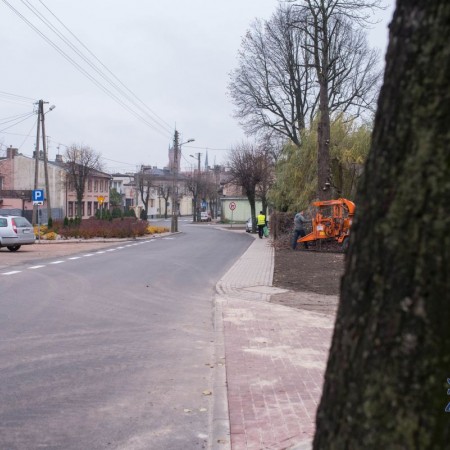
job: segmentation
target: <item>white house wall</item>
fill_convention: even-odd
[[[247,198],[221,198],[222,210],[222,220],[226,220],[236,222],[246,222],[251,216],[251,209],[250,204]],[[255,210],[257,216],[262,208],[261,201],[256,201],[255,206]],[[229,206],[233,203],[236,205],[236,208],[232,211]]]
[[[14,185],[13,189],[18,190],[34,190],[35,160],[18,154],[14,159],[14,177],[13,175]],[[48,166],[48,171],[50,194],[50,199],[52,208],[61,208],[64,212],[65,204],[65,193],[64,184],[65,172],[60,168],[49,163]],[[44,162],[39,159],[38,170],[38,189],[44,189],[45,195],[46,197],[45,186]]]

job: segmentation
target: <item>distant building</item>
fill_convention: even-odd
[[[31,220],[33,207],[31,199],[31,192],[34,188],[35,182],[36,159],[20,154],[17,149],[10,146],[7,150],[6,157],[0,159],[0,213],[18,214],[19,212]],[[49,187],[52,210],[52,217],[55,219],[63,218],[65,213],[65,191],[64,187],[65,175],[65,171],[58,165],[49,161],[48,168]],[[44,189],[44,196],[48,195],[45,191],[45,183],[43,155],[40,151],[38,161],[38,166],[37,189]],[[42,216],[42,221],[47,221],[47,211],[44,206],[41,210]]]
[[[38,171],[37,182],[37,188],[44,190],[44,197],[48,196],[45,185],[44,164],[43,155],[40,151],[36,161],[36,153],[33,158],[19,154],[18,149],[9,147],[5,157],[0,159],[0,213],[22,214],[31,220],[33,207],[31,199],[31,193],[35,185],[35,178],[36,162]],[[62,219],[66,217],[76,217],[76,195],[73,183],[68,179],[66,167],[61,155],[57,155],[55,161],[48,161],[49,192],[52,209],[52,219]],[[81,206],[82,218],[92,217],[100,207],[109,208],[109,188],[111,175],[100,171],[93,171],[86,183],[83,201]],[[41,208],[41,222],[45,223],[48,219],[45,204]]]
[[[111,185],[111,189],[115,189],[121,195],[122,199],[122,208],[124,211],[136,206],[137,202],[137,195],[136,187],[134,181],[134,173],[113,173],[112,176]]]

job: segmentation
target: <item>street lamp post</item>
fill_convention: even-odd
[[[198,160],[198,164],[197,181],[195,186],[194,203],[193,221],[195,222],[199,222],[200,220],[200,214],[198,210],[197,211],[198,197],[199,191],[198,186],[200,175],[201,157],[201,153],[195,153],[196,156],[192,155],[188,155],[191,157]]]
[[[54,105],[50,106],[49,110],[45,113],[43,111],[43,103],[40,103],[41,107],[42,134],[43,147],[44,167],[45,184],[46,188],[47,212],[47,219],[48,223],[52,218],[51,205],[51,199],[49,182],[48,167],[48,155],[46,139],[45,130],[45,115],[47,112],[52,111],[55,107]]]
[[[171,232],[178,232],[178,194],[177,190],[178,168],[178,153],[182,154],[181,153],[181,149],[182,145],[196,141],[192,138],[182,143],[178,143],[178,133],[176,130],[175,135],[174,145],[173,172],[172,199],[172,209],[171,228]]]

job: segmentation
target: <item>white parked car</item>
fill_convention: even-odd
[[[2,216],[0,218],[0,247],[6,247],[13,252],[18,250],[23,245],[35,244],[35,239],[33,226],[28,221],[26,218],[19,216]]]
[[[246,225],[246,231],[247,233],[251,233],[252,231],[252,219],[251,217],[247,220]]]
[[[200,219],[202,222],[204,221],[208,222],[211,221],[211,217],[210,213],[206,211],[202,211],[200,214]]]

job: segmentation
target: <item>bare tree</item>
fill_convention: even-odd
[[[77,199],[77,216],[82,217],[82,203],[87,182],[90,176],[102,169],[101,159],[101,155],[88,146],[74,144],[66,149],[65,158],[65,165],[68,182],[73,184]]]
[[[368,22],[375,8],[380,8],[381,0],[303,0],[294,4],[300,15],[297,25],[307,33],[308,37],[306,48],[312,57],[312,64],[316,73],[316,78],[319,88],[318,155],[318,190],[317,194],[320,199],[329,199],[332,195],[332,187],[330,160],[330,114],[334,111],[344,112],[350,109],[357,114],[361,108],[370,108],[376,99],[379,74],[376,70],[378,57],[377,53],[368,49],[365,36],[361,28],[355,28]]]
[[[269,194],[270,189],[272,188],[275,181],[275,163],[278,158],[281,151],[279,147],[274,146],[274,140],[269,137],[271,136],[266,136],[261,142],[259,149],[260,154],[258,158],[261,175],[261,181],[258,183],[256,191],[257,197],[261,198],[262,208],[265,214],[268,210]]]
[[[330,115],[344,112],[355,117],[361,115],[364,111],[373,112],[378,92],[380,73],[378,69],[378,52],[369,49],[364,30],[359,27],[371,17],[367,12],[379,6],[380,0],[349,1],[345,0],[306,0],[279,8],[274,16],[266,23],[256,22],[243,40],[239,57],[239,66],[231,75],[229,91],[237,110],[235,114],[248,134],[259,134],[272,131],[299,146],[303,129],[312,124],[314,116],[319,115],[318,128],[318,150],[317,155],[318,175],[317,196],[324,199],[331,197],[330,142]]]
[[[450,217],[448,203],[450,196],[450,133],[449,46],[445,39],[450,33],[450,3],[446,0],[399,0],[390,28],[390,40],[386,61],[385,77],[376,115],[371,149],[356,201],[357,208],[341,291],[340,301],[321,402],[318,411],[314,449],[395,449],[436,450],[447,449],[450,441],[448,383],[450,363],[450,309],[448,304],[450,247]]]
[[[217,169],[203,172],[201,178],[201,182],[199,188],[199,194],[202,200],[204,200],[208,203],[209,207],[209,211],[214,219],[217,213],[218,193],[218,184]]]
[[[172,192],[172,186],[168,183],[164,183],[159,186],[158,189],[159,196],[164,199],[164,218],[167,219],[168,217],[168,209],[169,199],[171,198]]]
[[[135,184],[139,191],[144,207],[144,211],[143,215],[147,218],[148,212],[148,205],[153,187],[153,178],[151,173],[142,166],[141,171],[135,174],[134,177]]]
[[[195,222],[200,221],[200,216],[199,197],[202,189],[201,184],[202,186],[202,172],[196,170],[191,173],[185,175],[185,187],[188,192],[192,194],[193,212],[193,221]]]
[[[250,204],[253,227],[253,232],[256,232],[256,205],[257,187],[262,181],[264,176],[262,163],[263,153],[257,146],[249,143],[242,143],[230,152],[228,164],[230,169],[230,173],[232,177],[230,181],[238,185],[242,186]]]
[[[256,21],[243,39],[239,56],[239,67],[231,73],[228,90],[237,109],[235,114],[246,131],[250,134],[266,133],[274,131],[300,146],[300,132],[305,128],[308,117],[314,115],[316,95],[313,91],[313,73],[310,67],[310,53],[304,50],[307,36],[301,28],[292,25],[296,20],[296,11],[290,6],[283,8],[279,8],[270,21],[266,22]]]

